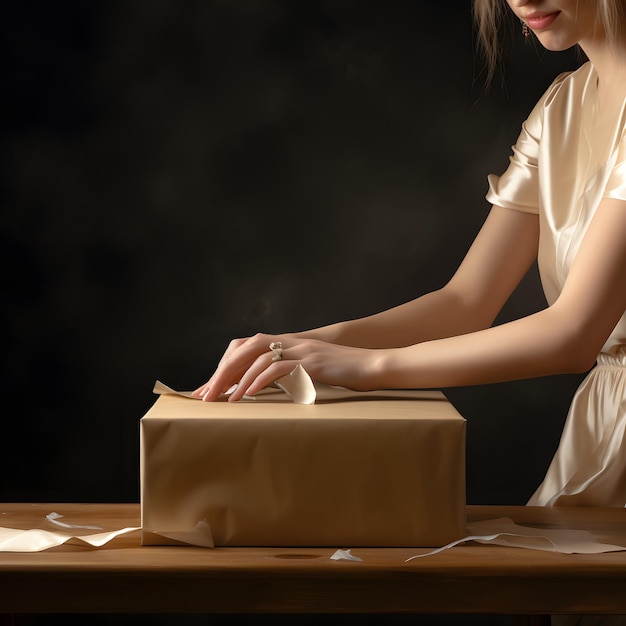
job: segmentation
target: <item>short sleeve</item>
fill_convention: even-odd
[[[528,120],[523,126],[516,143],[512,148],[513,153],[511,157],[509,166],[500,177],[491,173],[488,177],[489,189],[486,198],[490,203],[502,207],[530,213],[538,213],[538,199],[539,195],[538,176],[538,143],[535,136],[529,131]]]
[[[485,198],[491,203],[502,207],[535,214],[539,212],[539,177],[538,173],[539,145],[542,133],[546,105],[554,96],[563,80],[569,73],[559,75],[535,106],[523,125],[517,140],[512,149],[509,166],[500,177],[493,174],[488,175],[489,190]]]
[[[606,197],[626,201],[626,128],[622,135],[621,141],[617,151],[617,158],[608,180],[603,196]]]

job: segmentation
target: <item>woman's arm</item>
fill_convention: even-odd
[[[536,257],[537,253],[539,230],[537,215],[494,207],[452,279],[442,288],[399,306],[371,316],[340,323],[292,335],[296,337],[316,339],[342,345],[367,348],[401,347],[436,339],[464,334],[489,327]]]
[[[382,351],[372,361],[371,377],[379,386],[414,387],[442,387],[488,383],[562,373],[586,371],[592,366],[600,349],[626,309],[626,202],[614,199],[604,199],[596,212],[572,265],[561,295],[553,305],[542,311],[519,320],[462,336],[432,341],[394,351]]]
[[[283,360],[272,362],[271,354],[257,353],[260,345],[243,345],[216,374],[216,382],[226,371],[237,372],[239,387],[230,399],[237,400],[244,394],[253,394],[291,371],[296,363],[301,363],[315,381],[363,390],[381,388],[439,388],[490,383],[561,373],[584,371],[592,366],[597,354],[626,309],[626,201],[605,198],[597,210],[572,265],[561,296],[552,306],[538,313],[495,327],[393,349],[360,349],[309,339],[289,338],[286,342]],[[486,246],[485,254],[473,252],[468,267],[486,257],[497,263],[498,257],[489,253],[493,246],[501,250],[500,262],[505,263],[508,253],[502,242],[493,240],[498,231],[494,229],[479,247]],[[210,384],[207,400],[215,391]],[[502,214],[503,208],[493,214]]]

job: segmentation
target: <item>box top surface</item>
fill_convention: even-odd
[[[358,392],[337,388],[327,388],[319,391],[315,404],[309,405],[295,404],[281,390],[265,389],[253,399],[232,403],[226,401],[206,402],[173,394],[162,394],[142,419],[259,419],[392,419],[411,420],[420,419],[466,421],[440,391],[393,390],[387,391]]]

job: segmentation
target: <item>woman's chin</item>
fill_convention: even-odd
[[[548,33],[540,34],[536,34],[537,38],[541,44],[546,50],[554,52],[560,52],[565,51],[573,47],[578,43],[577,41],[565,40],[561,38],[552,36]]]

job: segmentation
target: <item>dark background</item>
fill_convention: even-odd
[[[151,390],[156,378],[178,389],[192,389],[208,378],[230,338],[255,332],[296,330],[379,311],[442,285],[452,274],[486,216],[486,175],[504,170],[521,122],[556,74],[579,64],[574,52],[547,55],[525,42],[517,25],[505,30],[504,72],[487,91],[471,25],[469,3],[372,0],[172,0],[43,2],[5,1],[0,23],[3,67],[1,260],[3,332],[1,501],[138,501],[139,420],[155,400]],[[581,377],[559,377],[445,391],[468,422],[467,493],[470,504],[523,504],[541,479],[556,446],[570,397]],[[528,313],[545,306],[534,270],[508,304],[500,321]]]

